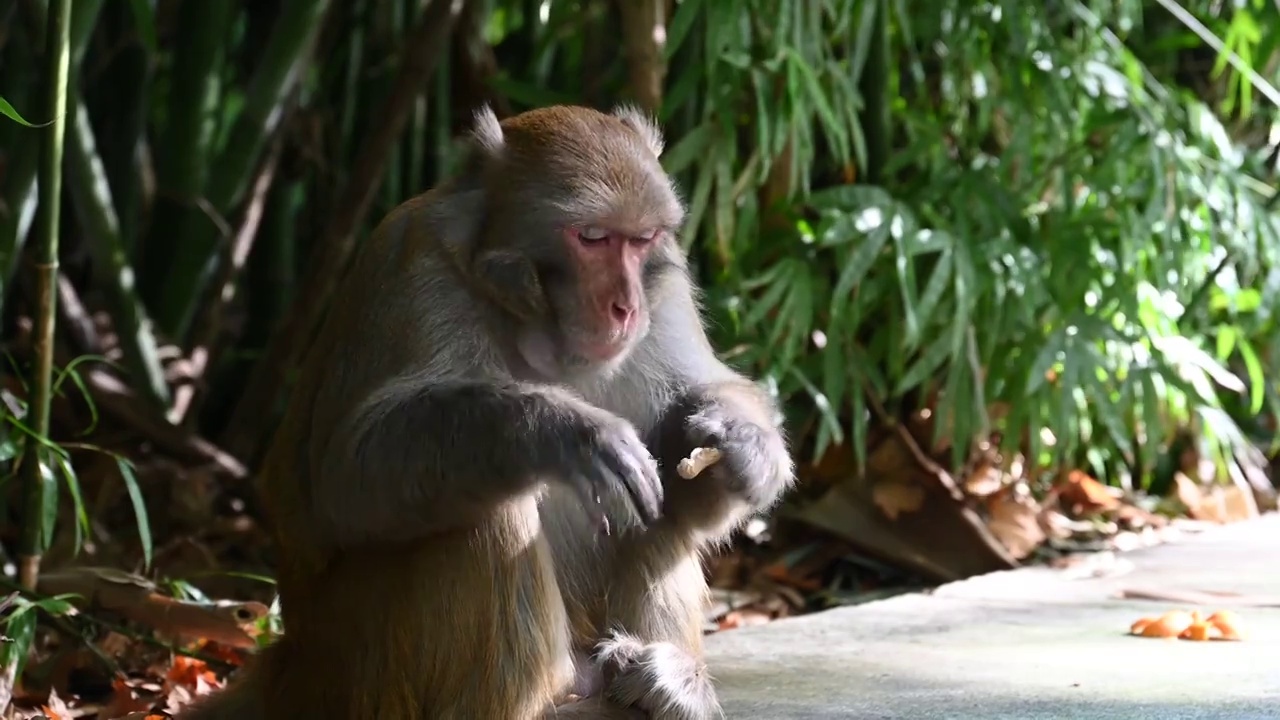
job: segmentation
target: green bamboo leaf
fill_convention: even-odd
[[[54,456],[73,501],[73,507],[76,518],[74,525],[74,546],[73,555],[77,555],[82,548],[84,534],[89,532],[89,521],[77,475],[72,464],[65,458],[61,456]]]
[[[845,261],[832,294],[831,311],[832,316],[839,316],[850,301],[850,296],[853,291],[863,280],[874,264],[889,238],[889,227],[887,222],[882,222],[867,233],[862,242]]]
[[[887,7],[879,0],[862,0],[861,5],[861,14],[854,41],[854,48],[849,61],[849,75],[855,82],[861,78],[869,54],[872,36],[877,27],[876,14],[878,10],[887,11]]]
[[[797,271],[803,271],[803,266],[797,268],[797,263],[803,262],[793,257],[779,262],[779,269],[775,280],[762,295],[753,303],[752,307],[743,320],[743,324],[748,327],[757,326],[782,303],[791,283],[791,279]]]
[[[1164,355],[1167,361],[1188,371],[1194,369],[1202,373],[1188,372],[1191,380],[1206,401],[1212,401],[1215,395],[1211,387],[1197,381],[1201,373],[1228,390],[1235,392],[1244,392],[1245,388],[1242,381],[1203,350],[1195,345],[1189,338],[1180,335],[1152,338],[1152,345]]]
[[[903,345],[913,349],[918,343],[920,335],[920,323],[917,313],[918,298],[917,293],[918,286],[913,259],[907,252],[904,236],[915,233],[914,222],[896,207],[889,219],[888,223],[895,250],[894,265],[899,293],[901,297],[905,336]]]
[[[1261,412],[1264,404],[1267,382],[1262,364],[1252,345],[1247,339],[1241,338],[1237,346],[1246,367],[1250,389],[1250,414],[1256,414]]]
[[[842,436],[839,418],[823,393],[808,378],[799,368],[793,367],[787,372],[796,379],[810,396],[814,403],[815,407],[818,411],[821,424],[830,432],[837,437]]]
[[[736,157],[736,152],[723,137],[718,150],[714,154],[715,179],[713,205],[713,227],[716,244],[722,255],[728,253],[729,239],[734,236],[735,204],[732,159]]]
[[[1059,361],[1063,348],[1063,340],[1060,334],[1054,333],[1047,338],[1031,364],[1024,395],[1031,395],[1037,392],[1048,380],[1048,372]]]
[[[843,211],[852,213],[873,207],[880,208],[887,208],[893,205],[893,198],[881,188],[862,185],[838,185],[811,193],[808,204],[816,210],[826,210]]]
[[[73,598],[81,598],[81,595],[74,593],[65,593],[56,596],[32,600],[32,605],[54,616],[75,615],[78,611],[77,607],[69,600]]]
[[[943,294],[950,284],[952,265],[952,254],[950,250],[945,250],[939,257],[937,263],[932,271],[917,305],[917,314],[922,325],[928,326],[934,323],[933,313]]]
[[[710,123],[702,123],[687,132],[676,144],[665,151],[662,156],[662,164],[668,173],[674,175],[681,173],[696,160],[704,159],[712,138],[711,133],[712,129]]]
[[[852,375],[856,373],[856,365],[849,363],[845,349],[845,334],[834,327],[829,327],[825,336],[827,344],[820,354],[822,363],[823,392],[828,405],[837,408],[843,407],[846,391]],[[840,444],[843,440],[843,433],[838,422],[834,430],[834,441]],[[855,394],[859,392],[857,383],[852,386]]]
[[[92,361],[99,361],[114,365],[106,357],[97,355],[83,355],[74,359],[63,368],[56,373],[52,387],[52,391],[56,394],[60,394],[62,384],[68,377],[80,392],[81,399],[85,404],[90,415],[90,424],[78,434],[82,436],[92,433],[97,426],[99,419],[96,403],[83,378],[75,368],[82,363]]]
[[[1112,399],[1110,389],[1097,377],[1097,373],[1085,372],[1089,389],[1093,395],[1092,402],[1086,402],[1086,406],[1092,408],[1101,418],[1111,439],[1128,461],[1132,462],[1134,451],[1130,436],[1116,403]],[[1096,367],[1102,367],[1105,361],[1092,346],[1088,351]]]
[[[898,396],[920,385],[931,376],[944,362],[953,357],[951,338],[946,335],[940,334],[934,341],[898,381],[894,387],[891,395]]]
[[[869,428],[869,414],[866,399],[866,394],[856,384],[850,395],[850,435],[856,463],[856,468],[860,473],[865,472],[867,464],[867,444]],[[861,371],[855,371],[855,375]]]
[[[1224,324],[1218,331],[1216,341],[1216,352],[1218,361],[1226,361],[1232,354],[1237,338],[1236,327]]]
[[[971,442],[975,436],[974,398],[972,375],[963,362],[952,362],[948,369],[943,398],[940,408],[945,407],[945,412],[940,412],[940,416],[951,419],[949,430],[952,437],[951,450],[951,462],[954,467],[961,467],[967,461]]]
[[[51,547],[57,523],[58,499],[58,483],[52,467],[46,460],[43,453],[37,449],[36,456],[25,461],[38,463],[39,481],[43,489],[41,496],[43,502],[39,519],[40,551],[45,553]]]
[[[664,48],[664,59],[669,62],[683,45],[701,12],[704,4],[704,0],[683,0],[677,4],[676,9],[667,27],[667,41]],[[693,76],[697,76],[697,73],[688,73]]]
[[[38,125],[32,123],[28,121],[6,100],[0,96],[0,113],[20,124],[30,128],[39,128],[51,124],[52,121]]]
[[[149,567],[152,559],[152,539],[146,507],[132,465],[129,460],[121,456],[112,454],[117,464],[121,477],[125,484],[134,511],[144,558],[144,567]]]
[[[758,149],[763,150],[772,147],[771,139],[776,129],[772,125],[772,115],[768,108],[768,98],[773,94],[771,89],[772,81],[768,75],[758,68],[753,68],[750,73],[752,92],[755,101],[756,113],[753,119],[756,132],[756,145]],[[772,163],[772,153],[765,153],[765,161],[762,168],[762,174],[767,173]]]
[[[1145,466],[1152,467],[1159,455],[1162,438],[1164,434],[1161,418],[1160,405],[1161,396],[1151,372],[1144,370],[1137,375],[1141,386],[1142,405],[1141,414],[1145,440],[1141,448]]]
[[[0,666],[7,668],[14,668],[14,677],[21,677],[32,645],[37,624],[37,617],[32,605],[21,601],[16,608],[8,615],[3,624],[3,634],[7,641],[0,644]]]

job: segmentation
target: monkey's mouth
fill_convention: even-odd
[[[583,357],[594,362],[605,363],[616,359],[625,352],[629,344],[626,337],[620,340],[600,342],[583,342],[578,344],[577,351]]]

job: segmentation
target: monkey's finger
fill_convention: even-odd
[[[643,524],[648,525],[657,519],[655,504],[645,498],[637,486],[646,483],[643,472],[634,461],[629,460],[618,454],[606,452],[601,454],[599,458],[602,465],[602,471],[612,477],[616,484],[621,486],[639,518]]]
[[[632,458],[632,471],[628,477],[628,490],[637,509],[647,523],[652,523],[657,521],[661,515],[662,497],[662,491],[663,487],[655,464],[648,457]]]
[[[728,429],[725,422],[714,414],[704,411],[690,416],[686,425],[686,436],[694,447],[719,448],[724,442]]]

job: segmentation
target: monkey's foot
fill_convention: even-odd
[[[669,642],[644,643],[632,636],[615,633],[597,647],[597,655],[604,675],[607,696],[616,703],[646,710],[654,720],[710,720],[721,716],[720,706],[704,664],[684,650]]]

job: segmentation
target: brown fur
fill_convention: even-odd
[[[488,112],[478,115],[472,162],[457,179],[397,207],[360,248],[304,366],[260,477],[280,550],[279,587],[286,635],[245,669],[231,687],[183,714],[184,720],[244,719],[561,720],[707,720],[720,712],[701,654],[701,611],[706,589],[700,554],[723,540],[750,511],[770,505],[793,480],[792,466],[768,397],[716,359],[703,332],[684,258],[672,236],[683,211],[657,161],[662,135],[642,115],[626,109],[609,115],[579,108],[548,108],[498,122]],[[564,247],[560,227],[598,219],[622,235],[660,228],[652,248],[635,245],[641,265],[620,269],[617,282],[641,284],[638,323],[620,359],[595,365],[571,359],[570,342],[603,322],[584,306],[573,253],[598,252]],[[674,464],[699,442],[723,448],[726,459],[693,482],[674,476]],[[550,347],[560,375],[533,368],[516,336]],[[609,483],[599,464],[605,456],[638,462]],[[569,703],[569,691],[597,685],[604,681],[604,696]],[[650,450],[661,468],[661,487],[647,479]],[[657,501],[662,517],[650,517],[645,504]],[[609,520],[610,535],[600,534],[601,515]],[[588,667],[580,659],[599,650]]]

